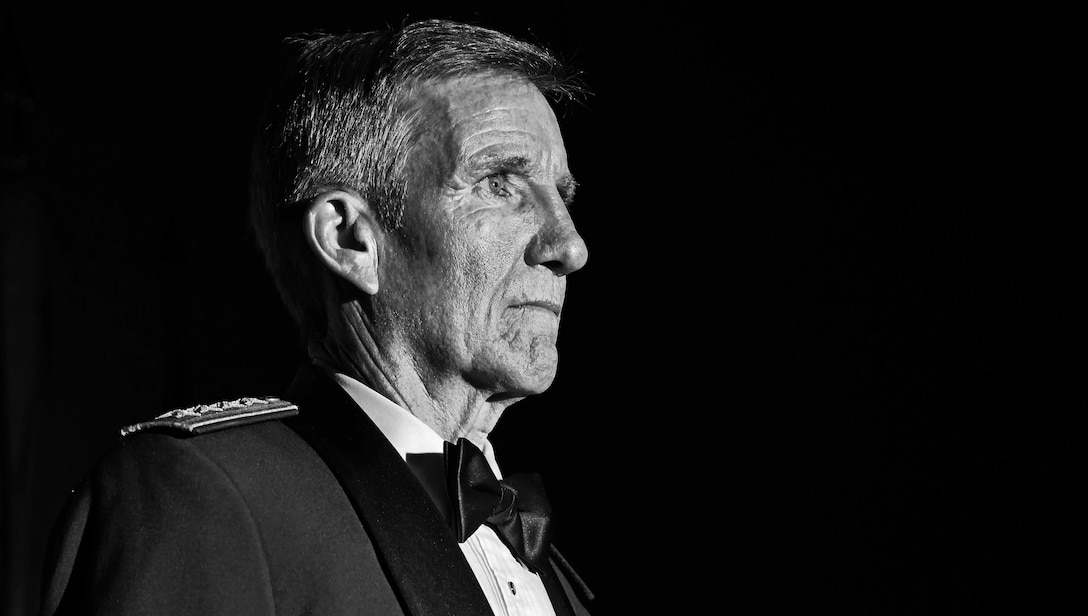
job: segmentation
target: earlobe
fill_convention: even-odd
[[[370,296],[376,294],[379,288],[378,273],[378,247],[379,227],[366,201],[348,191],[334,190],[322,193],[313,199],[304,218],[304,230],[306,241],[321,263],[332,273]]]

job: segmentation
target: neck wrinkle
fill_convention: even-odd
[[[408,353],[382,347],[365,317],[358,309],[352,310],[353,302],[344,307],[336,322],[330,321],[329,330],[324,339],[310,341],[307,348],[311,360],[319,361],[365,384],[419,419],[447,441],[454,443],[462,436],[482,449],[490,432],[507,406],[513,402],[488,402],[487,394],[464,382],[446,384],[423,378],[424,371],[416,365]]]

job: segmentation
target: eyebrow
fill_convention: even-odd
[[[508,172],[523,173],[530,172],[533,165],[528,157],[520,155],[490,154],[483,154],[472,159],[472,166],[478,168],[493,168]]]
[[[559,193],[565,204],[569,207],[573,200],[578,184],[574,177],[568,173],[557,182],[557,188]]]

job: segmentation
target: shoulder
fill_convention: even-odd
[[[297,454],[302,442],[280,421],[298,414],[298,407],[291,402],[277,398],[262,397],[222,401],[171,410],[150,419],[121,428],[119,442],[101,461],[97,470],[100,477],[126,477],[134,473],[146,482],[148,475],[198,474],[231,472],[231,467],[259,463],[259,458],[274,458],[283,455],[285,449]]]
[[[55,530],[49,560],[48,605],[57,605],[62,595],[94,590],[92,601],[113,607],[144,599],[157,602],[153,607],[138,602],[137,613],[175,613],[163,606],[175,606],[185,613],[252,613],[251,608],[272,596],[276,613],[307,613],[309,608],[324,613],[348,613],[363,605],[396,605],[368,535],[338,481],[312,448],[286,423],[291,417],[271,411],[244,418],[235,416],[236,404],[216,404],[206,409],[180,409],[135,425],[99,462],[72,497]],[[196,600],[231,606],[220,610],[191,607]],[[311,588],[327,588],[314,609]],[[244,405],[252,411],[259,403]]]
[[[175,501],[183,503],[181,510],[190,510],[198,506],[263,505],[275,498],[271,495],[290,491],[286,487],[315,484],[334,489],[332,476],[315,452],[284,421],[299,412],[292,402],[275,398],[246,398],[176,409],[123,428],[120,439],[100,458],[83,480],[81,488],[94,496],[94,501],[104,506],[138,507],[148,511],[178,512]],[[170,501],[170,507],[147,507],[148,501]]]
[[[126,427],[118,443],[102,458],[86,480],[86,487],[100,505],[133,509],[139,516],[178,517],[220,525],[224,509],[236,510],[259,526],[305,526],[312,517],[314,524],[358,522],[340,483],[315,450],[286,423],[300,411],[293,402],[268,397],[206,404],[163,413],[153,419]]]
[[[315,546],[324,535],[344,536],[360,524],[340,484],[315,451],[274,412],[236,422],[223,421],[194,430],[176,423],[188,421],[189,413],[180,419],[167,412],[135,430],[129,430],[86,477],[81,491],[89,504],[91,525],[111,532],[126,528],[154,529],[155,540],[179,546],[194,542],[205,543],[222,534],[268,538],[255,542],[273,563],[299,563],[299,558],[309,558],[305,545]],[[199,413],[205,419],[222,417],[219,411]],[[356,537],[352,545],[363,545],[366,537]],[[115,544],[132,542],[118,534]]]
[[[291,432],[268,412],[263,421],[247,420],[228,426],[230,413],[240,410],[238,405],[210,405],[214,410],[194,412],[181,408],[124,431],[122,439],[102,457],[72,496],[54,528],[48,558],[46,606],[59,605],[64,595],[74,595],[69,601],[94,605],[125,606],[139,613],[198,613],[237,613],[245,606],[271,605],[270,567],[279,562],[296,563],[278,554],[279,561],[271,560],[259,517],[270,501],[251,486],[261,472],[282,473],[280,468],[261,469],[253,458],[273,459],[292,449]],[[193,425],[194,418],[208,423],[202,428]]]

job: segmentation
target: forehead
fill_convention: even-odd
[[[524,150],[523,154],[544,159],[537,162],[550,166],[557,165],[565,168],[566,162],[561,133],[554,113],[546,99],[533,84],[508,76],[472,75],[430,84],[425,95],[441,108],[442,122],[457,156],[464,157],[491,150],[515,149]]]

